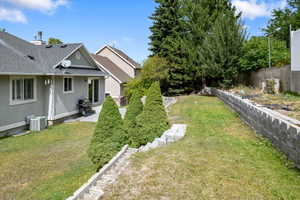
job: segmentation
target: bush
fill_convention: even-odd
[[[114,143],[110,140],[109,139],[99,143],[94,143],[90,145],[88,153],[90,158],[92,162],[95,166],[98,172],[106,163],[107,163],[118,153],[119,149],[117,148],[118,144]]]
[[[143,112],[143,104],[141,100],[141,96],[137,93],[134,93],[130,99],[130,101],[127,110],[124,120],[124,129],[126,132],[128,139],[128,144],[133,147],[139,147],[138,143],[140,135],[138,133],[137,135],[136,117]]]
[[[244,55],[241,57],[239,62],[241,67],[241,71],[247,72],[251,71],[255,71],[261,68],[268,68],[269,66],[269,51],[268,38],[263,36],[259,36],[261,37],[253,37],[245,43],[243,49]],[[284,42],[279,40],[273,39],[271,40],[272,44],[271,59],[272,63],[271,63],[273,67],[280,67],[290,63],[290,56],[289,49],[287,49]]]
[[[106,99],[104,103],[92,138],[91,143],[88,150],[88,155],[97,168],[98,169],[100,168],[112,158],[115,153],[119,151],[123,145],[127,142],[126,134],[124,132],[123,127],[123,123],[118,107],[113,99],[109,95]]]
[[[138,133],[140,137],[138,138],[137,145],[144,145],[149,142],[152,142],[156,137],[160,137],[164,131],[166,131],[169,127],[167,116],[162,100],[160,86],[158,82],[154,82],[151,86],[147,92],[147,97],[145,106],[143,111],[137,118],[136,123],[138,131]]]
[[[275,94],[276,93],[275,90],[275,83],[276,85],[275,80],[271,80],[273,79],[269,80],[266,80],[266,93],[269,94]]]
[[[163,58],[156,56],[152,56],[154,57],[149,57],[144,63],[141,72],[138,77],[130,81],[126,84],[125,90],[125,94],[130,100],[131,95],[134,93],[138,93],[142,96],[144,96],[147,91],[150,87],[153,82],[158,81],[163,85],[167,85],[164,83],[167,81],[169,74],[169,64],[165,58]]]

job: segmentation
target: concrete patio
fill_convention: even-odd
[[[97,122],[102,108],[102,106],[96,106],[98,107],[94,107],[93,110],[95,110],[95,114],[88,116],[84,116],[77,118],[64,121],[67,123],[79,121],[82,122]],[[122,117],[123,119],[124,117],[126,112],[126,108],[119,108],[119,111]]]

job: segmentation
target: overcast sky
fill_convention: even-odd
[[[66,42],[83,42],[90,51],[94,52],[105,44],[112,44],[128,53],[133,58],[140,62],[148,56],[148,38],[150,34],[149,27],[152,23],[148,18],[154,10],[156,4],[151,0],[0,0],[0,28],[4,28],[9,32],[17,36],[27,40],[32,40],[35,33],[40,30],[44,32],[45,40],[49,37],[56,37]],[[251,35],[262,35],[261,28],[265,27],[267,21],[271,14],[271,10],[275,8],[283,8],[286,4],[286,0],[232,0],[233,5],[235,5],[239,11],[243,11],[243,19],[247,28]]]

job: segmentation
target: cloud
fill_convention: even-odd
[[[0,2],[3,1],[7,2],[21,8],[23,8],[37,10],[45,12],[50,12],[54,10],[58,7],[61,6],[65,6],[68,4],[68,0],[0,0]]]
[[[277,0],[276,2],[272,1],[271,2],[269,1],[245,0],[233,0],[232,3],[232,4],[236,7],[237,11],[242,12],[242,16],[245,18],[249,18],[249,19],[253,20],[260,17],[268,17],[270,16],[273,9],[283,8],[287,5],[287,1],[285,0]]]
[[[1,7],[0,8],[0,21],[2,20],[12,22],[27,23],[27,19],[23,13],[19,10],[13,9],[9,9]]]

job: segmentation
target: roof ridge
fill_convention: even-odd
[[[141,67],[140,64],[133,59],[126,53],[122,50],[115,47],[113,47],[109,45],[107,45],[109,49],[110,48],[114,51],[120,56],[128,62],[135,68],[139,68]]]
[[[10,33],[6,32],[0,32],[0,33],[5,34],[9,36],[14,38],[15,39],[23,42],[31,46],[35,46],[35,45],[31,43],[24,39],[18,37]]]

